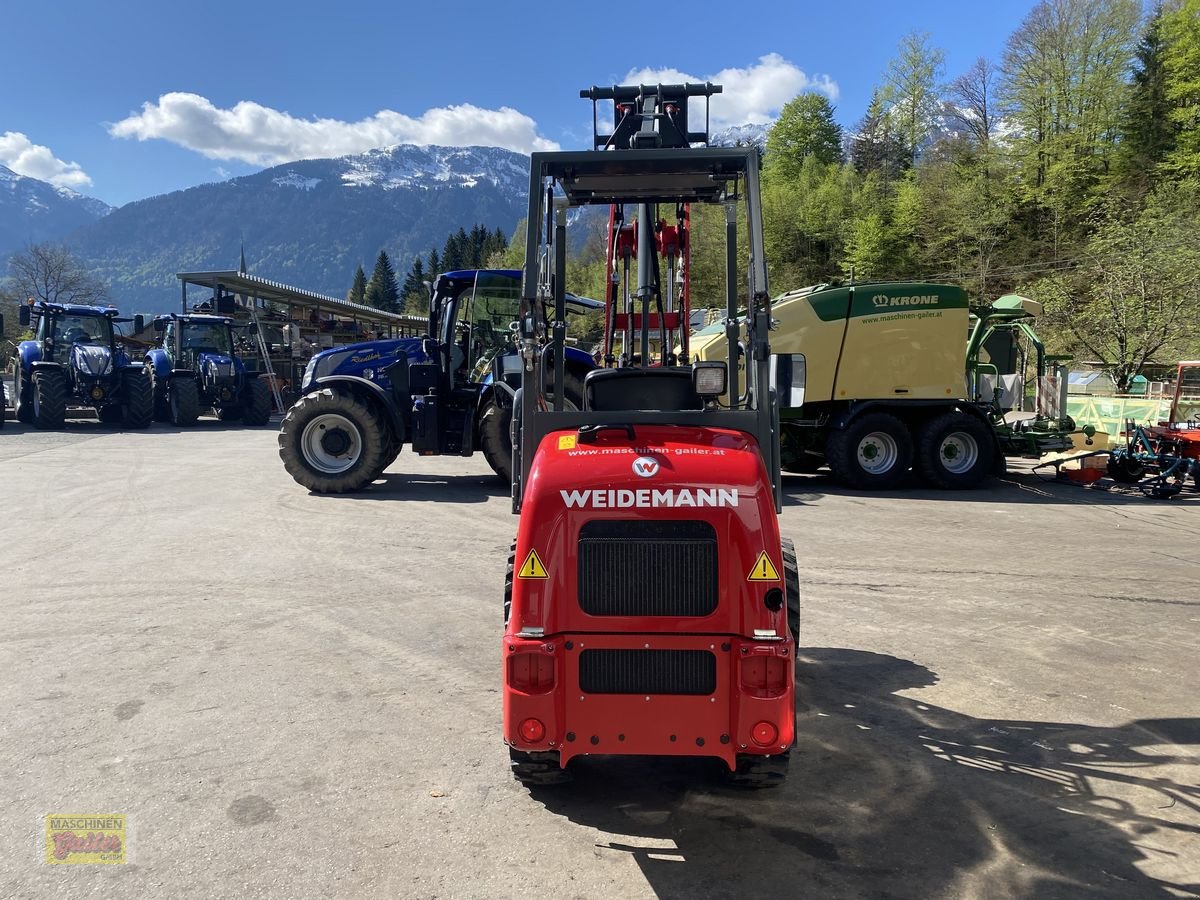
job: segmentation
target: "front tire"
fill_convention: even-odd
[[[288,411],[284,417],[279,436],[279,452],[285,468],[296,482],[316,493],[341,493],[361,490],[381,473],[389,440],[383,425],[373,411],[351,395],[324,388],[301,397]]]
[[[30,379],[23,377],[23,373],[18,359],[14,359],[13,369],[14,391],[14,400],[15,416],[18,422],[25,424],[33,424],[34,420],[32,397],[32,384]]]
[[[959,412],[950,412],[933,418],[921,429],[917,454],[917,469],[921,478],[934,487],[947,490],[960,490],[978,487],[993,469],[995,454],[993,434],[987,425],[975,417]]]
[[[33,423],[39,430],[62,429],[65,423],[66,401],[66,384],[64,374],[58,370],[51,369],[35,372],[32,379],[32,405]]]
[[[168,398],[168,379],[157,377],[152,366],[146,365],[145,370],[151,385],[153,408],[153,420],[159,422],[170,422],[170,410]]]
[[[912,462],[913,451],[911,435],[903,422],[895,416],[884,412],[866,414],[851,422],[845,429],[834,431],[827,441],[826,456],[829,467],[837,479],[854,488],[866,490],[884,490],[896,487],[904,478]]]
[[[559,764],[560,756],[559,752],[530,752],[520,751],[510,747],[510,770],[514,778],[526,786],[547,786],[563,784],[570,781],[571,777]]]
[[[735,786],[748,789],[763,789],[776,788],[783,785],[787,778],[790,762],[790,750],[769,756],[762,756],[747,754],[736,754],[735,768],[728,776],[730,782]]]
[[[194,379],[189,377],[171,379],[168,388],[168,397],[169,415],[171,423],[177,427],[189,427],[195,424],[200,414],[199,393],[197,385]]]
[[[245,385],[244,393],[242,419],[244,425],[251,426],[261,426],[269,423],[272,407],[272,400],[269,388],[266,382],[258,378],[250,378]]]
[[[153,385],[145,372],[131,371],[125,374],[123,387],[124,399],[120,412],[125,425],[131,429],[147,429],[153,420],[154,406]]]

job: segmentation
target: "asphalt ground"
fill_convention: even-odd
[[[283,472],[272,428],[244,430],[206,419],[193,429],[125,433],[93,422],[46,434],[7,422],[0,443],[0,897],[935,897],[1122,898],[1194,896],[1200,891],[1200,495],[1159,502],[1134,494],[1044,483],[1022,471],[975,492],[948,495],[915,488],[877,496],[843,491],[820,476],[788,478],[782,526],[799,548],[803,594],[797,744],[789,783],[777,792],[736,792],[707,761],[581,759],[571,786],[530,791],[511,781],[500,733],[501,583],[516,519],[482,459],[401,457],[373,488],[355,496],[311,496]],[[129,835],[124,866],[46,864],[46,815],[125,814]]]

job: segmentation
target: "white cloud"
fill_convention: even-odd
[[[167,140],[212,159],[237,160],[258,165],[272,165],[299,159],[340,156],[401,143],[465,146],[475,145],[501,147],[524,153],[558,149],[558,145],[539,136],[534,120],[512,108],[484,109],[468,104],[430,109],[416,118],[385,109],[355,123],[325,118],[305,119],[250,101],[242,101],[230,108],[215,107],[207,98],[191,93],[171,92],[143,105],[142,110],[108,127],[113,137]]]
[[[59,160],[48,147],[32,143],[25,134],[11,131],[0,134],[0,163],[17,174],[45,181],[58,187],[78,188],[90,186],[93,182],[78,163]]]
[[[733,125],[760,124],[774,120],[783,105],[804,91],[819,91],[836,101],[839,92],[838,85],[827,75],[810,76],[776,52],[761,57],[756,64],[745,68],[728,68],[700,78],[671,68],[631,70],[625,77],[623,84],[641,84],[696,82],[711,82],[722,85],[723,92],[713,97],[711,103],[712,125],[717,128]]]

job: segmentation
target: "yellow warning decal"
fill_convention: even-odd
[[[535,550],[531,550],[517,574],[519,578],[532,579],[544,579],[548,578],[548,573]]]
[[[764,550],[759,556],[747,577],[748,581],[779,581],[779,575],[776,569]]]
[[[573,434],[571,435],[567,435],[559,436],[558,441],[558,450],[568,450],[575,449],[576,447],[577,436]]]

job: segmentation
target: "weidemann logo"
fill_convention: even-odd
[[[738,507],[738,491],[734,489],[713,488],[679,489],[622,489],[560,490],[560,495],[567,508],[672,508],[695,507]]]
[[[883,294],[879,294],[872,297],[872,303],[877,308],[904,306],[920,306],[937,305],[939,301],[938,295],[917,295],[897,297],[891,297]]]

